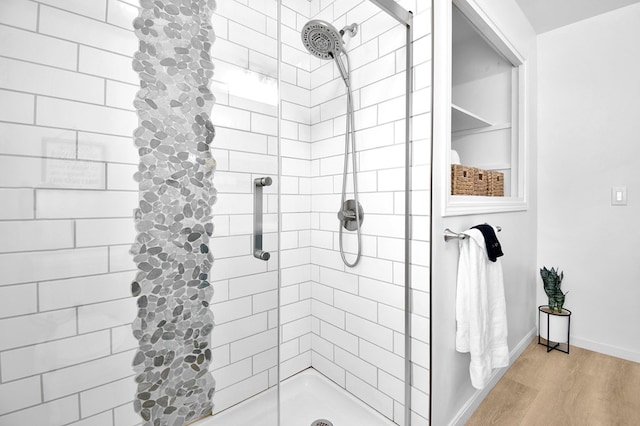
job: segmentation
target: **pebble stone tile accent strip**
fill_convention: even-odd
[[[209,149],[216,132],[208,116],[215,100],[209,88],[214,68],[209,52],[215,37],[210,18],[216,6],[215,0],[140,0],[140,15],[132,22],[139,41],[139,50],[134,54],[133,67],[139,75],[140,87],[134,103],[140,122],[134,133],[134,142],[140,157],[139,167],[133,178],[139,183],[139,207],[134,210],[137,237],[131,249],[138,271],[130,289],[137,299],[138,313],[133,323],[133,334],[140,344],[133,361],[137,388],[133,406],[144,420],[144,426],[176,425],[180,426],[212,413],[215,382],[209,370],[211,358],[210,336],[214,323],[209,304],[214,292],[208,278],[213,261],[208,244],[213,233],[212,207],[217,197],[212,182],[215,164]]]

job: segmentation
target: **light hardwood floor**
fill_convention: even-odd
[[[509,369],[476,411],[467,425],[472,426],[501,425],[556,425],[597,426],[640,425],[640,364],[571,346],[570,355],[555,351],[547,353],[545,347],[537,344],[537,337]]]

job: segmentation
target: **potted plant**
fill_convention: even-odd
[[[557,308],[558,313],[561,313],[564,305],[566,293],[563,293],[561,289],[561,284],[564,277],[563,272],[555,268],[548,269],[544,267],[539,271],[543,282],[544,289],[549,301],[548,306],[552,313]]]
[[[564,276],[563,272],[556,268],[549,269],[544,266],[540,271],[545,292],[548,298],[548,314],[543,314],[540,319],[540,335],[548,341],[562,343],[568,343],[569,322],[566,317],[571,313],[563,309],[566,293],[562,293],[561,286]],[[543,307],[541,310],[545,312]]]

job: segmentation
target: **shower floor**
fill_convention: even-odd
[[[331,421],[334,426],[352,426],[356,425],[379,426],[396,426],[393,422],[378,413],[312,368],[310,368],[283,381],[281,385],[281,426],[310,426],[315,420],[324,419]],[[273,426],[277,425],[276,411],[273,405],[275,398],[275,388],[257,395],[212,417],[197,422],[192,426]]]

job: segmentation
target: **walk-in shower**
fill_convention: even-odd
[[[347,34],[353,38],[358,32],[358,26],[355,22],[339,31],[331,24],[321,20],[311,20],[302,28],[301,35],[302,41],[306,49],[313,55],[321,59],[334,60],[346,87],[347,93],[347,99],[346,126],[344,144],[344,155],[341,200],[337,215],[339,220],[339,248],[341,257],[345,265],[349,267],[355,267],[360,261],[362,250],[361,226],[364,218],[364,211],[359,201],[357,179],[356,140],[353,94],[350,81],[351,73],[351,67],[349,55],[344,46],[343,36]],[[343,228],[357,233],[357,252],[355,260],[351,263],[347,260],[343,244]],[[355,198],[346,200],[348,170],[349,166],[349,152],[351,148],[353,193]]]
[[[217,247],[215,230],[212,245],[215,259],[211,274],[216,290],[211,306],[216,322],[211,339],[213,375],[216,381],[213,418],[203,425],[254,424],[289,426],[310,425],[322,419],[338,424],[366,424],[384,426],[409,423],[411,355],[409,289],[410,275],[408,214],[410,111],[411,58],[409,24],[411,17],[394,2],[363,0],[354,3],[293,1],[279,3],[279,44],[254,34],[246,57],[246,40],[220,43],[220,53],[235,52],[237,56],[216,56],[216,41],[212,49],[218,86],[230,91],[220,95],[211,113],[212,119],[230,112],[229,120],[218,119],[212,154],[218,160],[216,217],[220,243],[232,243],[231,252]],[[254,257],[256,237],[261,237],[261,251],[271,253],[269,259]],[[247,122],[237,121],[243,117],[236,104],[248,108]],[[245,35],[233,31],[237,26],[230,22],[227,35]],[[266,56],[278,55],[279,62],[261,61]],[[255,185],[269,176],[272,185]],[[262,223],[257,234],[251,223]],[[254,14],[252,22],[259,28],[258,16]],[[425,377],[426,367],[415,367]],[[413,271],[425,271],[417,264]],[[415,343],[424,352],[426,345]]]
[[[428,334],[428,212],[406,208],[411,199],[427,199],[426,179],[420,179],[422,194],[410,193],[410,171],[428,175],[426,112],[422,111],[418,167],[411,169],[410,152],[411,15],[394,0],[223,0],[161,0],[72,2],[0,1],[0,40],[7,40],[0,67],[7,70],[0,92],[0,171],[0,234],[5,235],[0,253],[0,425],[217,425],[308,426],[320,420],[338,425],[427,425],[428,337],[411,335],[409,319]],[[305,23],[320,19],[333,25],[316,26],[314,49],[327,48],[324,60],[309,53],[299,35]],[[423,20],[421,51],[427,51],[428,18]],[[367,211],[366,221],[357,214],[356,199]],[[416,225],[413,239],[407,221],[409,214]],[[409,247],[422,254],[412,263]],[[411,400],[418,411],[408,413]],[[336,211],[344,224],[337,228]],[[416,301],[409,311],[410,292]]]

